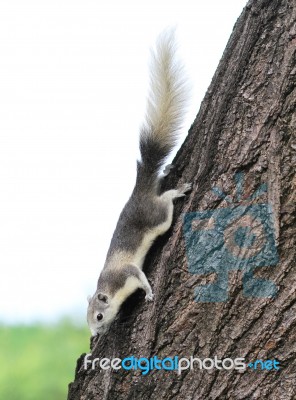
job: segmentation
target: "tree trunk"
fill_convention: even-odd
[[[166,189],[182,182],[193,182],[193,189],[188,197],[176,203],[175,221],[170,231],[156,242],[148,255],[144,268],[154,290],[155,298],[154,303],[145,303],[143,292],[137,292],[126,302],[107,335],[91,340],[91,358],[159,357],[200,358],[193,363],[194,369],[175,370],[155,369],[144,375],[142,369],[118,370],[84,367],[84,354],[78,359],[75,381],[69,385],[69,400],[113,399],[150,399],[296,399],[295,383],[296,373],[295,349],[296,335],[295,200],[296,196],[295,161],[296,140],[294,135],[296,94],[296,0],[250,0],[238,21],[194,123],[174,162],[175,167],[165,182]],[[229,360],[219,369],[212,365],[215,356],[220,360],[243,358],[247,368],[240,370],[235,368]],[[187,361],[183,360],[181,364],[185,368]]]

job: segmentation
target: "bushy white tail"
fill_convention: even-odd
[[[138,162],[137,180],[135,190],[141,192],[146,191],[150,191],[157,187],[158,173],[164,162],[176,143],[184,115],[188,89],[185,78],[183,67],[175,58],[175,54],[176,48],[173,30],[166,30],[159,37],[156,44],[156,49],[152,53],[150,85],[150,91],[147,103],[146,117],[140,133],[140,143],[141,161]]]
[[[145,140],[148,136],[151,141],[159,143],[164,149],[167,154],[171,151],[175,144],[179,133],[184,115],[186,100],[188,96],[188,92],[183,65],[175,58],[176,46],[174,32],[173,30],[165,30],[158,38],[155,49],[152,53],[152,57],[150,69],[150,90],[147,102],[147,106],[145,120],[141,135],[141,140]]]

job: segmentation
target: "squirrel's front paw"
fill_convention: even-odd
[[[154,297],[154,295],[151,291],[151,293],[146,294],[145,299],[147,301],[153,301]]]

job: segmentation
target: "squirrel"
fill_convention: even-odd
[[[146,294],[145,299],[149,301],[153,300],[153,292],[145,274],[142,270],[145,257],[155,239],[166,232],[170,227],[172,223],[174,205],[172,200],[184,196],[191,188],[191,184],[186,183],[177,188],[160,193],[160,171],[167,157],[175,146],[181,126],[187,94],[186,80],[184,78],[183,67],[175,58],[175,47],[174,32],[166,30],[158,38],[154,52],[153,50],[150,72],[150,91],[147,101],[145,121],[140,131],[140,138],[139,143],[141,158],[137,163],[137,171],[136,184],[130,197],[120,215],[108,250],[104,267],[99,277],[96,291],[93,296],[88,298],[87,320],[92,336],[105,333],[116,316],[123,302],[137,289],[143,289]],[[167,173],[170,169],[168,165],[163,172]]]

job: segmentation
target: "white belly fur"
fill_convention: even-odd
[[[145,257],[147,254],[152,244],[157,237],[164,234],[170,227],[172,222],[173,206],[172,202],[169,207],[168,214],[168,218],[166,221],[145,233],[144,237],[141,243],[134,256],[133,255],[133,259],[132,263],[142,268],[142,266],[144,262]]]
[[[134,291],[140,287],[140,283],[138,279],[136,277],[132,276],[128,277],[126,281],[124,286],[116,292],[115,296],[113,297],[112,302],[113,306],[115,306],[119,307]]]
[[[123,251],[116,252],[108,261],[108,266],[115,269],[120,268],[124,265],[131,264],[135,265],[142,269],[143,264],[146,256],[152,244],[157,237],[165,233],[170,227],[172,222],[173,210],[173,204],[171,200],[167,203],[168,209],[168,217],[166,221],[150,230],[145,233],[143,239],[141,243],[134,253]]]

